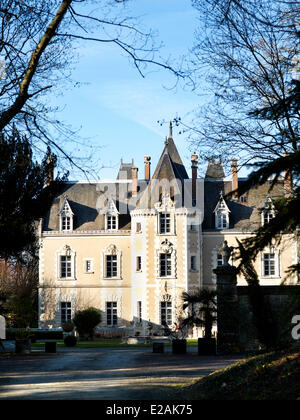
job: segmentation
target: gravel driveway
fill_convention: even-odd
[[[187,355],[173,355],[169,348],[162,354],[153,353],[151,348],[138,348],[64,349],[59,348],[57,354],[49,354],[38,352],[28,355],[4,357],[0,357],[0,399],[6,399],[79,400],[85,399],[106,400],[157,400],[172,399],[172,394],[179,385],[189,385],[192,381],[239,360],[238,358],[221,356],[213,357],[199,357],[193,348],[189,348]]]

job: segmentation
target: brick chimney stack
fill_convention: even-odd
[[[234,200],[238,200],[238,194],[236,190],[238,189],[238,163],[237,165],[238,160],[235,158],[233,158],[232,161],[232,189],[233,193],[232,197]]]
[[[132,166],[132,196],[137,196],[138,190],[138,168],[136,166]]]
[[[191,158],[192,178],[192,205],[195,206],[196,204],[197,197],[196,196],[197,175],[198,169],[198,154],[197,156],[195,152],[194,153]]]
[[[150,171],[151,161],[151,157],[149,156],[144,156],[144,163],[145,179],[147,181],[149,181],[151,176]]]

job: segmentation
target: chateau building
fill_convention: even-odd
[[[273,200],[287,193],[286,179],[279,180],[274,189],[269,193],[269,184],[253,189],[239,199],[233,192],[244,179],[238,178],[237,161],[232,160],[232,176],[226,179],[221,161],[209,161],[205,179],[197,178],[198,155],[192,154],[190,179],[175,145],[170,124],[170,132],[155,170],[151,176],[151,158],[146,155],[143,180],[138,175],[138,169],[134,164],[121,162],[119,171],[115,180],[75,182],[66,182],[63,192],[55,199],[47,216],[41,221],[39,234],[40,248],[39,311],[40,327],[60,327],[62,323],[72,319],[76,310],[92,306],[99,308],[102,314],[101,328],[132,328],[144,335],[149,321],[158,329],[163,325],[174,326],[182,315],[182,291],[194,291],[198,287],[215,288],[216,280],[212,270],[223,263],[219,250],[225,239],[230,246],[237,246],[237,239],[241,240],[251,235],[261,224],[268,223],[275,215]],[[272,244],[260,254],[255,263],[262,285],[278,285],[283,281],[287,268],[297,262],[297,241],[291,234],[283,236],[280,246]],[[238,285],[246,285],[244,278],[239,276]],[[296,282],[296,278],[291,278],[289,282]]]

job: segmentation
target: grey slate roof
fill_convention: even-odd
[[[136,208],[141,209],[151,209],[160,199],[161,190],[159,181],[165,179],[172,182],[173,190],[173,197],[176,207],[181,207],[184,190],[184,182],[189,178],[175,145],[173,138],[169,137],[166,142],[162,153],[150,182],[139,180],[138,197],[131,197],[131,169],[134,163],[121,163],[116,181],[110,181],[106,183],[98,182],[66,183],[63,191],[54,201],[52,206],[43,222],[43,231],[59,231],[59,218],[58,214],[66,195],[74,215],[74,230],[80,231],[105,230],[105,218],[104,211],[109,199],[113,197],[116,207],[120,213],[119,220],[119,230],[131,230],[131,224],[130,211]],[[253,189],[246,193],[247,202],[235,201],[227,198],[226,194],[231,193],[232,183],[224,178],[224,172],[221,162],[210,161],[204,181],[204,212],[203,231],[215,231],[215,216],[214,211],[219,200],[221,190],[224,195],[230,212],[230,230],[241,231],[255,230],[261,223],[261,215],[260,210],[264,205],[268,195],[273,198],[278,198],[284,195],[283,181],[279,181],[270,193],[268,184]],[[240,178],[239,183],[244,182]]]

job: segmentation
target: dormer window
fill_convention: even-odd
[[[274,218],[275,218],[275,208],[272,199],[269,197],[267,197],[267,199],[265,203],[264,208],[262,212],[262,224],[263,226],[267,224]]]
[[[61,208],[58,214],[59,214],[60,220],[60,231],[63,232],[68,232],[73,230],[73,218],[74,214],[68,201],[67,197],[65,197]]]
[[[118,230],[119,226],[119,213],[113,200],[111,199],[110,199],[105,210],[105,229],[111,231]]]
[[[175,234],[175,220],[174,216],[175,206],[173,201],[171,200],[170,195],[166,193],[162,193],[160,201],[154,205],[157,212],[157,233],[165,235],[166,234]]]
[[[215,225],[216,229],[221,230],[228,229],[229,227],[229,215],[230,211],[223,197],[222,192],[218,203],[214,211],[215,215]]]
[[[109,213],[106,217],[107,223],[107,230],[117,230],[117,216],[115,215],[109,215]]]
[[[170,213],[161,213],[160,216],[160,233],[163,234],[170,233],[171,231],[171,217]]]

